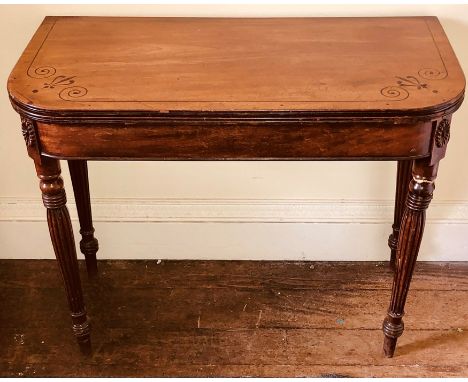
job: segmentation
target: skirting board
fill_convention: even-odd
[[[99,259],[202,259],[277,260],[327,260],[378,261],[388,259],[387,239],[390,232],[393,214],[393,201],[295,200],[184,200],[96,199],[92,203],[97,238],[100,242]],[[43,206],[39,199],[0,198],[0,258],[53,258]],[[438,202],[434,201],[429,209],[425,235],[419,259],[427,261],[466,261],[468,257],[468,202]],[[77,243],[79,230],[74,204],[71,200],[69,205]]]

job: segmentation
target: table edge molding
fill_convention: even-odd
[[[229,111],[212,111],[178,110],[171,111],[115,110],[90,111],[82,110],[55,110],[45,109],[24,103],[16,99],[10,94],[10,101],[14,109],[21,115],[37,122],[74,124],[79,123],[119,123],[123,122],[150,123],[158,121],[167,122],[185,121],[200,122],[216,121],[221,122],[249,121],[254,122],[288,121],[317,122],[322,120],[331,121],[341,121],[378,120],[391,118],[404,119],[412,119],[421,117],[427,120],[454,113],[461,105],[464,99],[464,89],[457,97],[441,104],[425,108],[415,109],[389,110],[339,110],[268,110],[246,111],[237,110]]]

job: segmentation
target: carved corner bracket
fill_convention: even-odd
[[[445,146],[448,142],[450,138],[450,121],[444,117],[437,125],[435,132],[435,143],[438,148]]]
[[[21,120],[22,130],[22,134],[25,141],[26,145],[28,148],[34,146],[36,143],[36,135],[35,126],[33,121],[23,116],[20,116]]]
[[[22,134],[25,141],[28,153],[29,156],[34,159],[38,159],[40,155],[37,135],[37,131],[35,121],[24,116],[20,115],[21,120],[21,124]]]
[[[431,164],[437,163],[440,160],[445,156],[446,149],[450,138],[450,133],[451,115],[449,115],[433,121],[433,136],[431,146]]]

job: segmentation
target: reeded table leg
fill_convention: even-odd
[[[384,352],[387,357],[392,357],[394,353],[397,339],[403,333],[404,327],[402,319],[404,312],[404,307],[419,249],[423,233],[425,222],[425,212],[432,198],[434,187],[434,180],[437,174],[437,164],[433,166],[428,165],[427,159],[414,161],[412,173],[412,179],[409,184],[409,189],[404,212],[402,219],[397,248],[396,261],[396,267],[393,284],[391,300],[387,315],[383,323],[384,341]]]
[[[408,185],[412,177],[412,167],[413,161],[409,160],[404,160],[402,161],[398,161],[397,168],[396,195],[395,193],[394,221],[392,227],[393,231],[388,240],[388,244],[391,250],[390,267],[395,270],[396,262],[396,255],[399,232],[405,205],[406,198],[408,193]]]
[[[56,257],[58,261],[60,269],[65,286],[70,307],[74,334],[83,353],[90,353],[91,349],[90,334],[90,328],[85,309],[82,293],[77,259],[71,223],[68,210],[66,206],[66,196],[60,171],[60,165],[57,160],[45,157],[40,157],[40,161],[35,161],[37,174],[40,180],[40,187],[44,205],[47,209],[47,218],[51,237]]]
[[[82,239],[80,242],[80,250],[85,256],[87,271],[90,278],[96,277],[98,272],[96,257],[96,253],[99,248],[98,241],[94,236],[94,228],[92,222],[92,216],[90,199],[87,162],[83,160],[69,160],[68,164],[73,187],[80,225],[80,232]]]

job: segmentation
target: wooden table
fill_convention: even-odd
[[[29,156],[34,160],[47,216],[51,238],[63,278],[70,306],[74,333],[83,352],[90,352],[90,328],[83,301],[74,242],[59,160],[68,160],[81,228],[80,249],[85,255],[88,274],[97,275],[96,254],[98,247],[92,222],[86,160],[398,160],[394,225],[389,240],[395,272],[390,304],[383,326],[385,356],[393,356],[397,339],[403,332],[404,306],[423,233],[426,210],[432,198],[439,161],[444,157],[450,134],[451,115],[462,103],[465,83],[464,76],[441,25],[435,17],[375,18],[303,18],[251,19],[46,17],[13,70],[8,82],[8,90],[13,107],[21,115],[22,129]]]

